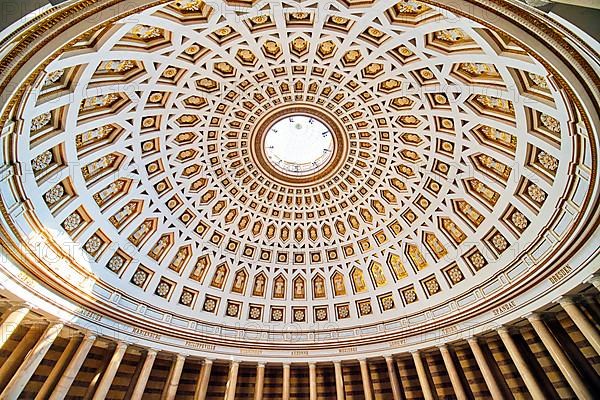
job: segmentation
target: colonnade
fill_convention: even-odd
[[[19,397],[53,343],[65,327],[64,323],[53,321],[47,323],[43,329],[29,329],[0,367],[0,400],[11,400]],[[90,332],[70,338],[63,352],[46,378],[36,398],[58,400],[65,398],[90,350],[98,339]],[[575,395],[581,399],[593,399],[594,386],[582,376],[567,350],[554,335],[547,323],[545,314],[536,314],[527,317],[527,321]],[[496,330],[499,338],[531,398],[537,400],[548,399],[547,390],[543,386],[524,353],[515,340],[519,328],[504,326]],[[480,337],[466,338],[466,346],[471,352],[491,396],[495,399],[506,399],[512,396],[501,385],[492,361],[482,348]],[[106,398],[119,368],[130,345],[116,340],[111,348],[112,353],[103,369],[89,386],[94,385],[90,400],[100,400]],[[596,321],[591,320],[574,298],[564,298],[558,303],[596,353],[600,356],[600,336]],[[461,400],[470,398],[468,385],[461,376],[461,366],[456,364],[455,343],[440,345],[436,350],[441,355],[442,365],[449,380],[455,398]],[[336,400],[346,400],[346,386],[343,368],[345,361],[334,361],[327,363],[304,363],[308,371],[308,400],[319,400],[317,369],[326,364],[333,367]],[[166,356],[153,349],[145,349],[141,357],[135,382],[131,382],[130,398],[136,400],[144,398],[149,378],[157,357]],[[438,395],[424,356],[431,348],[410,353],[422,395],[425,400],[436,400]],[[172,363],[160,396],[160,400],[170,400],[178,398],[178,388],[188,357],[182,354],[170,355]],[[24,323],[30,312],[28,307],[22,305],[9,308],[3,315],[0,327],[0,348],[5,345],[20,324]],[[204,400],[208,398],[213,363],[223,364],[223,360],[204,359],[197,375],[194,389],[193,400]],[[391,396],[396,400],[405,398],[403,384],[397,364],[398,355],[384,357],[386,373]],[[372,359],[358,358],[362,387],[361,399],[377,400],[370,365]],[[229,360],[227,382],[221,398],[225,400],[235,400],[240,365],[249,366],[236,360]],[[281,368],[281,400],[291,400],[291,363],[268,364],[270,368]],[[266,363],[257,363],[252,398],[256,400],[262,400],[265,392],[265,377]]]

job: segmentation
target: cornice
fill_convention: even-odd
[[[591,170],[590,189],[581,208],[587,212],[580,214],[567,235],[573,238],[573,244],[554,251],[536,268],[531,268],[507,289],[503,288],[489,301],[484,304],[477,302],[470,307],[445,317],[443,322],[432,326],[421,325],[389,334],[377,334],[345,341],[334,338],[330,341],[313,344],[302,343],[302,347],[318,350],[330,348],[334,343],[341,348],[372,345],[384,341],[395,341],[431,332],[432,328],[441,329],[468,322],[474,315],[481,315],[509,302],[513,298],[531,291],[550,276],[563,267],[565,260],[582,250],[584,243],[592,238],[599,217],[592,212],[598,207],[597,180],[597,168]],[[12,224],[12,217],[2,202],[0,206],[3,216],[2,236],[6,239],[2,244],[7,252],[32,275],[55,291],[67,296],[69,300],[80,304],[85,308],[125,324],[143,329],[157,334],[236,348],[282,349],[291,350],[298,347],[296,343],[269,343],[241,342],[233,344],[226,338],[216,338],[161,324],[148,325],[137,315],[115,311],[115,305],[90,296],[84,299],[75,285],[67,288],[59,276],[39,267],[43,262],[32,253],[25,255],[16,250],[23,245],[17,242],[18,228]],[[530,14],[511,2],[499,2],[482,5],[479,1],[472,4],[495,14],[504,13],[505,18],[511,18],[539,40],[546,40],[555,47],[548,46],[565,65],[572,63],[579,66],[577,70],[582,80],[581,84],[587,91],[588,100],[583,104],[581,96],[553,65],[546,62],[543,57],[536,57],[547,69],[555,72],[557,78],[577,109],[587,129],[590,143],[598,139],[596,122],[598,118],[598,90],[600,79],[589,64],[568,42],[559,30],[560,26],[542,16]],[[5,59],[0,60],[0,85],[6,86],[28,59],[58,35],[65,24],[74,25],[85,20],[99,10],[122,3],[118,1],[82,1],[50,15],[49,20],[37,21],[19,34],[20,40]],[[10,118],[11,110],[25,93],[39,71],[61,53],[57,51],[45,60],[13,94],[3,111],[0,121],[0,126],[4,127]],[[122,17],[167,1],[157,1],[141,6],[134,6],[128,1],[128,9],[98,25],[108,24]],[[492,29],[498,29],[493,25],[445,3],[428,2],[441,7],[450,8],[453,13],[467,16]],[[409,314],[397,319],[356,327],[363,329],[378,329],[381,323],[401,322],[414,316]],[[598,165],[597,143],[591,146],[593,167]],[[500,273],[480,285],[480,289],[499,277]],[[526,42],[520,42],[522,46],[537,54]],[[521,304],[510,312],[516,315]],[[324,330],[318,333],[331,333],[337,330]],[[424,309],[418,314],[431,312],[431,309]],[[244,332],[260,332],[246,328]],[[578,41],[582,47],[589,47],[585,43]],[[552,263],[550,268],[546,268],[546,262]],[[453,298],[448,303],[456,302],[458,298]],[[89,273],[86,278],[94,279]],[[558,49],[571,49],[564,52]],[[582,227],[584,219],[588,222]],[[228,328],[225,324],[219,328]],[[18,277],[12,276],[16,282]],[[40,30],[43,26],[43,36]]]

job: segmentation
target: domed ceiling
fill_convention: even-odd
[[[29,208],[26,225],[19,225],[32,246],[46,242],[61,262],[40,261],[66,283],[57,290],[79,298],[93,313],[141,319],[146,326],[171,326],[174,331],[221,335],[241,327],[265,342],[283,341],[288,330],[323,332],[321,338],[341,340],[343,330],[364,335],[399,328],[408,324],[460,314],[496,295],[518,289],[531,266],[543,268],[546,255],[570,240],[573,228],[586,209],[586,194],[593,186],[590,155],[594,150],[580,114],[556,73],[509,34],[422,1],[359,1],[210,4],[197,0],[179,0],[155,6],[101,26],[72,41],[38,76],[18,107],[13,148],[21,171],[19,189]],[[325,128],[324,156],[305,168],[275,160],[264,140],[269,131],[301,117]],[[65,264],[73,265],[85,280],[66,273]]]

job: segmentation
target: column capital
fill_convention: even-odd
[[[450,350],[450,346],[446,343],[444,343],[442,344],[437,346],[441,353],[443,351],[448,351]]]
[[[21,309],[25,309],[30,310],[32,309],[32,305],[30,303],[19,301],[18,302],[12,301],[7,301],[10,305],[10,307],[6,311],[10,312]]]
[[[587,281],[589,282],[595,286],[597,287],[600,286],[600,274],[596,274],[598,275],[592,275],[592,277]]]
[[[188,356],[189,355],[178,353],[177,353],[175,357],[178,360],[185,360]]]
[[[310,366],[314,366],[312,367],[316,366],[317,363],[314,361],[310,361],[312,362],[308,362],[309,367]]]
[[[97,337],[93,332],[89,331],[88,331],[84,333],[82,340],[88,342],[94,342],[97,338]]]
[[[499,335],[507,335],[511,336],[513,334],[520,334],[520,328],[518,327],[508,325],[504,325],[502,326],[495,331],[497,331]]]
[[[472,336],[466,339],[469,344],[475,343],[473,344],[479,344],[479,338],[476,336]]]
[[[579,300],[577,297],[573,296],[561,296],[563,297],[559,298],[558,302],[561,306],[568,305],[575,305]]]
[[[395,361],[395,357],[392,355],[387,355],[385,357],[384,355],[384,359],[387,361],[385,362],[393,362]]]
[[[535,312],[526,316],[526,317],[530,322],[533,321],[544,321],[546,318],[546,314]]]
[[[510,326],[503,326],[505,325],[501,326],[497,329],[495,330],[497,331],[499,335],[509,335],[515,331],[515,328]]]
[[[116,344],[116,348],[119,349],[127,348],[128,347],[128,343],[127,343],[123,341],[117,341]]]
[[[258,362],[257,364],[257,368],[265,368],[266,366],[266,362]]]
[[[158,350],[152,348],[148,348],[147,350],[146,348],[146,356],[149,357],[156,357],[158,353]]]

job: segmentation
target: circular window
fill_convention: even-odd
[[[329,161],[333,155],[334,141],[331,130],[318,119],[304,115],[291,115],[279,120],[271,126],[265,137],[264,150],[268,160],[274,167],[284,173],[298,176],[311,174],[323,168]]]

